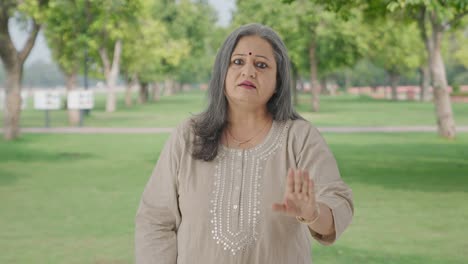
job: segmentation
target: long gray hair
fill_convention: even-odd
[[[223,131],[228,123],[228,103],[224,92],[225,86],[225,80],[230,62],[232,53],[240,39],[245,36],[258,36],[269,42],[273,49],[277,66],[276,87],[276,91],[267,103],[267,110],[272,115],[274,120],[281,121],[292,119],[303,119],[300,115],[296,113],[292,105],[291,94],[292,79],[291,77],[290,62],[285,45],[279,36],[269,27],[259,24],[247,24],[238,28],[227,37],[217,54],[214,64],[212,74],[212,78],[209,85],[208,94],[209,103],[207,108],[201,113],[192,118],[192,128],[195,135],[193,143],[194,148],[192,154],[193,158],[207,161],[211,161],[217,156],[219,144]]]

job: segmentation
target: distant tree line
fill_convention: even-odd
[[[339,87],[339,89],[344,89],[346,85],[355,87],[364,86],[384,86],[389,85],[389,78],[385,70],[366,59],[360,59],[352,68],[347,71],[339,71],[329,76],[329,81],[334,81]],[[25,65],[24,69],[23,84],[24,88],[45,88],[64,87],[65,81],[64,74],[54,62],[50,63],[41,61],[35,61],[29,65]],[[457,61],[446,58],[445,60],[447,72],[447,80],[449,85],[453,86],[468,85],[468,69]],[[416,69],[403,74],[398,85],[420,85],[420,72]],[[5,73],[2,67],[0,67],[0,88],[5,81]],[[77,81],[78,87],[83,87],[84,84],[83,75],[79,75]],[[94,86],[98,82],[103,80],[89,78],[88,82],[90,86]],[[204,78],[199,79],[200,82],[207,82],[208,75]],[[348,73],[350,77],[347,84],[346,76]],[[199,83],[189,79],[188,83]],[[307,81],[307,75],[303,75],[304,81]]]

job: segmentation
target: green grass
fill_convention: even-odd
[[[0,142],[0,263],[133,263],[133,222],[140,195],[168,134],[146,135],[40,135],[25,134],[18,142]],[[358,134],[336,134],[330,133],[325,136],[336,156],[344,179],[352,187],[355,198],[355,217],[353,223],[333,247],[324,247],[315,243],[313,247],[315,263],[389,263],[461,264],[467,262],[468,234],[468,146],[468,134],[461,133],[455,141],[442,140],[432,133]]]
[[[461,134],[457,141],[448,142],[430,134],[362,134],[358,135],[328,134],[326,137],[336,155],[343,177],[353,188],[356,206],[354,222],[348,232],[342,238],[335,247],[316,247],[314,250],[321,263],[466,263],[468,259],[468,243],[464,238],[468,233],[464,227],[468,224],[468,149],[468,134]]]
[[[326,96],[321,97],[321,104],[320,111],[316,113],[310,111],[309,95],[303,95],[297,108],[300,113],[307,119],[319,126],[386,126],[427,125],[436,126],[435,108],[432,102],[390,101],[392,100],[377,100],[367,97],[363,97],[347,95],[338,96],[334,97]],[[454,103],[452,104],[455,121],[457,125],[468,125],[468,104],[464,103]]]
[[[377,100],[365,97],[346,95],[333,97],[325,96],[321,97],[321,109],[319,113],[310,112],[310,94],[302,94],[297,109],[304,117],[318,126],[391,126],[414,125],[435,125],[434,105],[430,102],[407,102],[401,101],[397,102]],[[199,91],[192,91],[170,96],[163,96],[159,102],[142,105],[136,105],[131,108],[125,108],[123,94],[118,94],[118,110],[114,113],[108,113],[104,112],[105,98],[103,94],[96,94],[96,107],[84,121],[84,126],[109,127],[173,127],[189,116],[203,110],[206,104],[204,93]],[[45,112],[32,109],[32,101],[28,108],[21,113],[21,127],[44,127]],[[454,103],[453,108],[455,118],[457,125],[468,125],[468,103]],[[51,127],[60,127],[67,126],[67,115],[64,110],[50,111]]]

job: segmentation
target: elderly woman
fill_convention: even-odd
[[[136,263],[225,263],[311,263],[311,244],[312,238],[325,245],[333,244],[350,223],[353,215],[352,191],[341,179],[334,156],[317,130],[294,111],[291,102],[291,84],[290,63],[285,46],[280,38],[271,28],[258,24],[249,24],[239,28],[228,36],[217,55],[209,88],[209,105],[205,111],[181,124],[172,134],[162,151],[153,173],[143,193],[136,218]]]

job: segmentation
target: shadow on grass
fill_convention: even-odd
[[[441,263],[448,264],[462,264],[462,261],[442,259],[438,259],[431,256],[427,256],[419,254],[401,254],[398,252],[385,252],[373,251],[351,248],[340,245],[335,245],[331,247],[325,247],[315,244],[312,250],[313,254],[313,259],[320,263],[331,263],[335,264],[340,263],[352,264],[357,263],[368,263],[391,264],[418,264],[422,263],[429,264],[437,264]],[[382,245],[383,249],[386,246]]]
[[[8,162],[26,162],[49,161],[53,162],[58,161],[74,161],[86,159],[91,159],[96,156],[90,153],[80,152],[66,151],[53,153],[40,150],[19,145],[9,145],[7,144],[2,146],[0,150],[0,164]]]
[[[12,164],[17,162],[22,165],[17,166],[28,166],[27,163],[40,162],[52,163],[57,162],[75,162],[80,160],[96,158],[96,156],[90,153],[78,152],[61,152],[53,153],[26,147],[19,144],[18,145],[8,144],[2,144],[0,151],[0,186],[14,183],[19,177],[23,177],[25,176],[16,174],[14,170],[11,170]],[[4,166],[11,169],[9,170],[1,167]]]
[[[9,170],[7,170],[0,168],[0,186],[4,186],[6,185],[13,184],[20,176]]]
[[[454,144],[435,144],[407,143],[357,145],[353,144],[331,144],[340,168],[342,176],[347,181],[381,186],[385,188],[434,192],[468,192],[468,143]]]

